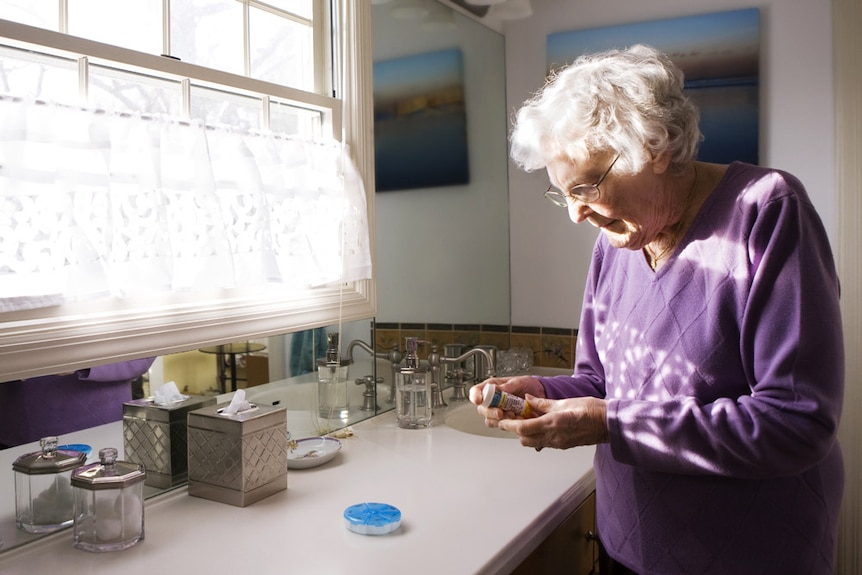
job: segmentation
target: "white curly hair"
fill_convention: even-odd
[[[636,173],[646,164],[664,154],[669,155],[671,171],[680,172],[695,158],[702,136],[698,125],[700,112],[683,92],[684,80],[682,71],[663,53],[647,45],[635,45],[627,49],[606,51],[583,56],[552,74],[543,88],[526,102],[516,113],[510,138],[512,159],[527,172],[544,168],[551,161],[560,157],[577,157],[576,151],[585,149],[591,153],[610,152],[621,154],[617,166],[622,172]]]

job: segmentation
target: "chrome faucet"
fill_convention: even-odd
[[[481,345],[474,347],[457,357],[443,357],[436,353],[436,347],[432,348],[428,358],[429,365],[432,375],[432,386],[437,381],[439,389],[439,375],[442,364],[459,364],[472,357],[476,366],[473,377],[469,378],[474,384],[496,375],[496,358],[497,350],[496,346]],[[466,382],[463,378],[464,370],[456,370],[455,388],[450,401],[466,401],[467,397],[465,392]],[[477,361],[481,358],[484,362],[484,370],[482,370],[482,361]],[[443,402],[441,406],[446,406]],[[440,401],[442,402],[442,395]]]
[[[399,365],[402,360],[402,353],[396,344],[387,352],[375,352],[371,346],[361,340],[356,339],[349,342],[346,351],[346,359],[351,362],[353,361],[353,354],[356,347],[360,348],[376,359],[385,359],[390,363],[391,373],[391,380],[390,391],[387,403],[391,404],[395,402],[395,375],[399,370]],[[379,378],[375,383],[380,382]]]
[[[355,347],[359,347],[364,350],[370,355],[375,356],[377,355],[372,347],[368,344],[358,339],[353,339],[355,340],[350,341],[347,347],[346,352],[346,356],[349,360],[353,360],[353,355]]]
[[[428,359],[429,368],[431,380],[430,384],[431,390],[431,394],[432,410],[447,406],[442,394],[442,388],[441,375],[442,371],[441,366],[443,359],[436,345],[432,345],[431,351],[429,352]]]

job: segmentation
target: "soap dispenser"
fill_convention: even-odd
[[[409,429],[427,428],[431,425],[432,419],[431,384],[430,377],[426,369],[421,368],[418,353],[419,338],[409,336],[406,340],[406,352],[404,364],[396,375],[396,411],[397,425],[402,428]]]
[[[318,417],[325,419],[332,419],[347,420],[349,413],[348,360],[340,358],[339,333],[329,333],[327,337],[327,349],[325,358],[319,358],[317,362],[318,376],[317,396],[318,400]]]

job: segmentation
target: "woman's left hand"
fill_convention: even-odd
[[[543,414],[538,417],[526,419],[502,419],[497,424],[500,429],[518,434],[522,445],[540,450],[545,447],[564,449],[584,445],[603,443],[608,441],[607,416],[607,405],[605,400],[592,397],[583,397],[560,400],[545,399],[528,396],[527,400],[536,411]]]

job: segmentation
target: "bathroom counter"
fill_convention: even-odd
[[[413,573],[507,573],[514,568],[594,490],[593,447],[538,452],[521,446],[516,439],[489,438],[460,432],[441,423],[423,431],[398,429],[392,410],[352,426],[355,436],[342,439],[342,449],[332,461],[315,468],[288,471],[288,489],[244,508],[189,496],[185,487],[146,501],[144,541],[125,551],[99,554],[73,549],[71,528],[0,554],[0,572],[5,575],[38,573],[150,575],[154,573],[312,573],[316,574]],[[387,502],[402,510],[402,527],[385,536],[361,536],[345,529],[342,513],[348,506],[363,502]],[[109,434],[121,431],[121,422],[98,428]],[[13,494],[7,491],[3,497],[14,500]]]

